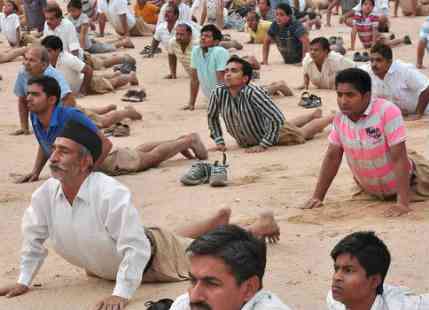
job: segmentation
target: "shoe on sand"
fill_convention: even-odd
[[[211,168],[210,179],[210,185],[213,187],[227,186],[227,169],[228,165],[226,163],[226,155],[227,154],[223,153],[223,161],[220,165],[219,161],[215,161]]]
[[[199,161],[201,162],[194,163],[191,167],[189,171],[184,174],[180,180],[183,185],[194,186],[192,185],[197,185],[205,183],[208,183],[210,178],[212,165],[209,163]]]

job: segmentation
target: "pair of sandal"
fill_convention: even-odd
[[[139,102],[143,102],[146,97],[146,94],[144,89],[139,89],[141,90],[128,90],[121,99],[122,101],[131,102],[135,102],[135,103]]]
[[[368,62],[370,60],[368,52],[363,52],[361,55],[360,52],[355,52],[353,56],[353,61],[356,62]]]
[[[124,123],[119,122],[104,130],[104,135],[106,136],[121,137],[125,137],[130,136],[130,129],[129,125]]]
[[[321,106],[322,104],[321,97],[317,96],[318,95],[311,94],[307,91],[306,91],[301,94],[301,99],[299,103],[297,104],[300,106],[308,109],[311,108],[316,108]]]

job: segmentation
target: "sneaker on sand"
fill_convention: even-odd
[[[187,185],[197,185],[210,182],[209,181],[211,171],[211,167],[212,165],[206,162],[198,162],[193,164],[188,172],[185,175],[184,174],[180,180],[182,184]]]
[[[226,186],[227,184],[227,169],[228,165],[226,165],[226,155],[227,154],[223,153],[223,163],[219,165],[219,161],[215,161],[211,168],[210,181],[210,185],[214,187]]]

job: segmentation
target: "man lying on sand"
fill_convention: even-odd
[[[339,73],[336,78],[337,101],[340,111],[336,116],[333,122],[333,128],[329,137],[329,146],[323,161],[317,185],[312,197],[302,208],[320,208],[325,195],[337,173],[344,153],[356,183],[364,192],[383,200],[396,199],[398,203],[385,214],[389,216],[398,216],[413,210],[409,207],[410,197],[410,189],[422,196],[429,198],[429,193],[426,181],[428,176],[423,174],[429,170],[420,168],[428,164],[417,155],[410,157],[411,153],[407,155],[405,125],[399,108],[392,103],[382,98],[371,99],[371,78],[367,72],[356,68],[350,68]]]
[[[408,288],[383,284],[390,265],[391,257],[387,246],[372,232],[355,232],[342,239],[334,248],[330,254],[334,262],[334,272],[332,278],[332,287],[327,296],[327,310],[385,310],[389,309],[394,310],[422,310],[429,309],[429,294],[421,295],[414,295]]]
[[[56,252],[71,264],[83,268],[89,275],[117,281],[112,295],[100,301],[95,309],[100,310],[123,309],[142,281],[151,282],[169,282],[186,280],[189,272],[189,259],[185,253],[186,246],[190,243],[190,238],[196,238],[219,226],[229,224],[231,209],[222,209],[212,218],[189,225],[175,234],[163,229],[143,227],[138,212],[133,206],[131,194],[126,187],[111,177],[92,171],[94,164],[102,154],[102,141],[96,133],[78,122],[69,121],[53,143],[50,159],[50,168],[53,176],[33,193],[30,206],[25,212],[23,219],[23,246],[20,275],[17,284],[0,289],[0,296],[13,297],[26,293],[47,255],[47,251],[42,244],[49,238]],[[261,239],[266,237],[275,242],[279,239],[280,232],[272,214],[264,214],[258,221],[246,228]]]
[[[252,77],[253,71],[252,66],[246,61],[236,56],[232,56],[227,62],[224,85],[218,87],[212,92],[208,109],[208,121],[211,137],[215,142],[217,151],[225,151],[226,147],[219,119],[219,114],[223,118],[228,132],[237,142],[241,147],[245,147],[247,152],[252,153],[265,151],[273,145],[286,145],[303,143],[321,131],[332,122],[333,116],[322,117],[320,110],[299,117],[287,123],[283,114],[263,88],[249,83]]]

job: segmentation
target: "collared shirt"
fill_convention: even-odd
[[[17,42],[17,30],[20,26],[20,22],[19,17],[17,14],[13,13],[7,16],[3,13],[0,13],[0,30],[4,35],[8,41],[9,42],[15,45],[16,44],[20,42]]]
[[[320,72],[315,62],[312,58],[308,52],[303,61],[303,70],[304,74],[308,75],[309,79],[316,87],[323,89],[335,89],[335,77],[338,72],[348,68],[355,67],[354,62],[334,51],[330,51],[327,56],[322,65],[321,71]]]
[[[268,34],[275,43],[286,64],[292,64],[301,62],[303,57],[303,45],[300,39],[307,34],[307,32],[302,24],[299,20],[293,19],[285,26],[280,26],[275,20],[271,25],[268,31]]]
[[[416,295],[409,289],[405,287],[401,287],[389,285],[384,284],[383,289],[383,294],[377,296],[370,310],[424,310],[429,309],[429,294],[420,295]],[[329,291],[326,300],[328,310],[346,310],[345,305],[335,300],[334,299],[331,291]]]
[[[182,48],[175,38],[172,38],[169,45],[169,54],[171,55],[175,55],[179,61],[183,66],[186,72],[191,76],[191,69],[190,65],[191,61],[191,56],[194,45],[195,46],[192,41],[191,41],[183,52]]]
[[[219,46],[215,46],[208,49],[207,53],[204,54],[202,48],[199,46],[195,46],[192,51],[191,58],[191,68],[196,69],[198,74],[198,78],[200,83],[201,88],[206,98],[210,98],[211,93],[218,83],[216,73],[220,71],[224,71],[226,68],[226,64],[230,56],[229,52],[224,48]]]
[[[267,36],[268,30],[270,27],[272,22],[270,21],[260,20],[257,26],[257,30],[255,31],[246,25],[246,30],[249,34],[254,43],[258,44],[262,44]]]
[[[89,27],[89,18],[85,13],[81,13],[79,17],[76,19],[75,19],[70,15],[67,16],[70,22],[73,24],[78,35],[79,37],[80,35],[82,25],[86,25],[85,24]],[[82,46],[80,47],[86,50],[91,48],[92,44],[91,40],[90,40],[88,32],[87,31],[85,38],[85,46]]]
[[[54,109],[51,116],[49,127],[46,131],[35,113],[30,113],[30,117],[34,132],[36,137],[46,156],[49,157],[51,153],[52,145],[57,137],[61,132],[68,121],[71,120],[77,121],[97,134],[98,130],[95,124],[83,113],[79,110],[75,108],[69,107],[64,107],[58,104]]]
[[[126,14],[128,29],[131,30],[135,26],[136,22],[135,16],[133,15],[128,7],[128,3],[127,0],[109,0],[111,1],[103,0],[99,0],[97,9],[99,13],[103,13],[107,15],[106,16],[109,22],[118,33],[123,33],[124,31],[123,27],[121,22],[120,15]]]
[[[392,102],[402,110],[404,110],[410,113],[415,113],[421,92],[429,87],[429,79],[412,64],[404,63],[399,60],[395,60],[391,65],[383,80],[381,79],[374,73],[369,65],[362,67],[371,75],[372,85],[372,96],[383,98]],[[429,110],[429,105],[425,112],[427,114]]]
[[[274,294],[266,290],[259,290],[240,310],[290,310],[290,308],[286,305]],[[189,294],[185,293],[177,298],[171,306],[170,310],[190,310],[190,301]]]
[[[179,12],[179,16],[177,22],[180,23],[187,22],[191,22],[192,20],[191,12],[191,8],[186,4],[182,2],[178,5]],[[165,22],[165,14],[169,5],[169,3],[164,3],[161,8],[158,17],[158,21],[157,25],[161,24],[161,23]]]
[[[55,79],[59,84],[61,91],[61,99],[64,99],[65,96],[71,92],[70,86],[65,79],[62,73],[61,73],[53,67],[50,64],[43,73],[43,75],[51,77]],[[28,81],[31,77],[25,69],[23,65],[18,73],[14,88],[14,92],[16,96],[21,97],[26,97],[28,90]]]
[[[166,22],[161,23],[156,26],[156,29],[153,38],[157,41],[161,43],[164,48],[168,50],[169,46],[170,40],[175,37],[177,22],[177,20],[171,31],[168,28],[168,23]]]
[[[55,29],[51,29],[46,22],[44,27],[43,34],[44,37],[51,35],[56,36],[60,38],[63,44],[63,50],[71,53],[72,52],[77,50],[79,54],[79,58],[83,59],[83,51],[80,45],[79,38],[75,28],[72,22],[66,18],[62,18],[60,23]]]
[[[406,141],[406,130],[400,109],[390,102],[380,98],[376,98],[370,103],[360,119],[355,122],[351,120],[344,114],[338,113],[334,119],[332,130],[329,136],[329,142],[342,147],[347,160],[348,165],[355,179],[363,190],[368,193],[382,198],[391,196],[397,193],[397,181],[391,156],[391,147]],[[412,165],[410,161],[408,169],[411,175],[412,170]]]
[[[74,93],[79,93],[83,80],[84,76],[82,72],[85,66],[85,63],[73,54],[64,51],[59,54],[57,61],[56,69],[61,72],[71,88]]]
[[[261,87],[250,84],[243,87],[237,96],[233,97],[226,86],[220,86],[215,89],[211,95],[208,110],[208,123],[212,139],[217,144],[225,144],[219,120],[219,114],[221,114],[229,134],[234,137],[239,145],[245,147],[259,145],[266,147],[272,146],[278,142],[280,129],[284,126],[285,119],[283,114],[268,95]]]
[[[52,242],[52,246],[58,254],[71,264],[82,268],[104,279],[117,280],[113,294],[125,298],[130,298],[141,283],[143,271],[151,255],[151,248],[138,213],[133,205],[130,191],[123,185],[114,179],[101,173],[93,172],[86,178],[71,206],[63,192],[61,183],[52,177],[33,193],[30,206],[24,213],[22,224],[23,236],[23,244],[21,257],[20,274],[18,283],[29,286],[37,273],[47,255],[47,251],[43,245],[44,241],[48,239]]]

